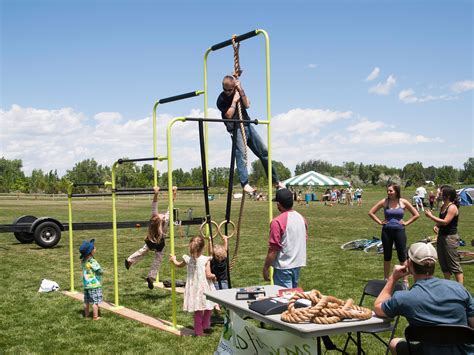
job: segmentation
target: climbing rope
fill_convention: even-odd
[[[245,200],[245,192],[243,189],[242,194],[238,221],[236,229],[236,239],[233,256],[229,265],[229,269],[232,270],[237,260],[240,240],[240,234],[243,212]],[[239,55],[239,51],[240,43],[235,42],[236,35],[232,35],[232,44],[234,51],[234,69],[233,76],[237,81],[242,73],[240,66]],[[240,129],[243,143],[245,148],[243,154],[244,162],[247,167],[247,139],[245,131],[244,122],[242,114],[241,101],[240,103],[240,99],[237,104],[237,108],[239,119]]]
[[[306,293],[299,292],[293,295],[289,302],[287,311],[283,312],[280,319],[289,323],[305,323],[328,324],[336,323],[345,319],[354,319],[364,320],[372,318],[372,311],[367,308],[359,306],[353,304],[352,298],[344,301],[335,297],[322,295],[320,291],[316,290]],[[306,299],[311,301],[311,307],[295,308],[295,303],[301,299]]]

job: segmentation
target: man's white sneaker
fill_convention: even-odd
[[[243,188],[244,191],[248,193],[254,193],[255,191],[255,189],[248,184],[246,184]]]

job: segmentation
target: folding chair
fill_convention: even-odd
[[[424,326],[419,326],[409,325],[405,330],[405,336],[408,348],[408,353],[412,354],[416,353],[413,344],[409,343],[413,341],[432,345],[439,348],[440,345],[459,345],[474,344],[474,330],[468,326],[461,325],[441,324],[440,325]],[[455,349],[447,349],[450,354],[462,354],[466,353],[464,349],[459,349],[457,353]]]
[[[393,324],[391,324],[390,328],[383,327],[370,331],[362,331],[359,333],[364,333],[371,334],[384,344],[386,346],[386,350],[385,354],[388,354],[389,350],[389,344],[394,335],[396,329],[399,321],[399,315],[395,319]],[[386,284],[386,280],[369,280],[365,286],[359,304],[361,307],[367,295],[376,299]],[[352,335],[352,333],[348,333],[348,335],[342,352],[346,352],[349,341],[351,341],[356,345],[358,344],[358,340],[357,342]],[[378,335],[378,333],[385,332],[389,331],[391,332],[389,339],[386,341]],[[403,290],[403,287],[401,283],[397,283],[394,288],[394,292]],[[362,350],[363,354],[365,352]]]

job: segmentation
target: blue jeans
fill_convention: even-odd
[[[279,269],[273,268],[273,279],[274,285],[282,286],[286,288],[294,288],[298,287],[298,283],[300,272],[300,267],[296,268],[288,269]]]
[[[265,172],[268,178],[268,150],[258,133],[251,123],[247,126],[245,126],[245,130],[248,148],[259,158],[263,165]],[[244,157],[245,147],[243,141],[241,132],[239,127],[236,132],[237,136],[236,147],[236,163],[241,185],[244,186],[248,183],[248,174],[247,165],[245,164]],[[273,164],[272,167],[272,177],[273,183],[280,182]]]

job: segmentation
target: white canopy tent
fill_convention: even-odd
[[[295,176],[285,180],[283,183],[286,187],[290,186],[350,186],[350,182],[342,180],[321,174],[314,171],[310,171],[299,175]]]

